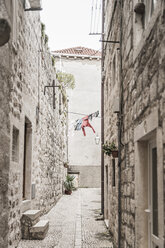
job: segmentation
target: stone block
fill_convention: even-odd
[[[38,240],[36,239],[40,240],[44,239],[48,231],[49,225],[49,221],[47,220],[40,220],[39,222],[32,227],[30,229],[30,239],[34,239]]]
[[[23,216],[29,217],[28,218],[32,221],[33,221],[39,218],[41,214],[41,211],[39,210],[29,210],[25,212],[24,211]]]

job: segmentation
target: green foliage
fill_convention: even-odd
[[[66,179],[64,182],[64,186],[67,191],[71,191],[74,190],[74,186],[73,181],[75,177],[70,175],[68,175],[67,174]]]
[[[51,57],[52,61],[52,66],[55,66],[55,60],[54,56]]]
[[[45,41],[44,39],[45,43],[46,45],[48,42],[48,38],[49,40],[48,35],[45,34]]]
[[[41,23],[41,36],[44,37],[45,33],[45,24]]]
[[[58,71],[57,74],[57,78],[60,83],[64,83],[64,85],[67,89],[68,88],[74,89],[75,85],[75,79],[73,75],[71,74]]]
[[[108,144],[109,143],[105,142],[107,143],[102,145],[102,149],[106,155],[110,156],[112,154],[112,150],[113,151],[117,150],[117,148],[114,142],[113,140],[113,142]]]

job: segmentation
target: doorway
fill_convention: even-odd
[[[153,141],[149,142],[149,154],[148,173],[148,177],[149,175],[148,182],[148,202],[148,217],[149,243],[149,248],[159,248],[159,242],[160,244],[159,235],[158,225],[159,227],[158,218],[158,186],[157,159],[157,150],[156,143],[153,139]]]
[[[23,177],[22,192],[22,196],[23,200],[25,200],[30,199],[31,193],[31,170],[32,152],[32,127],[31,123],[27,117],[25,117],[24,130],[24,151],[23,168]]]

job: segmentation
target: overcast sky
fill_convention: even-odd
[[[46,26],[46,33],[49,37],[49,46],[51,51],[78,46],[82,46],[95,49],[100,50],[101,47],[100,36],[90,35],[91,13],[92,0],[42,0],[43,9],[41,12],[41,17],[42,21]]]

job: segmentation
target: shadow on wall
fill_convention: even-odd
[[[5,19],[0,19],[0,46],[2,46],[6,44],[9,40],[10,39],[10,35],[11,29],[7,20]]]

